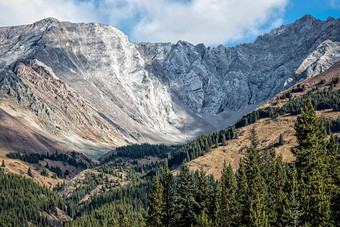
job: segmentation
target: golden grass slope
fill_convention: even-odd
[[[235,172],[238,167],[241,159],[244,156],[246,147],[250,145],[250,144],[248,139],[252,128],[255,128],[258,136],[261,147],[268,147],[274,144],[278,143],[280,134],[282,134],[285,142],[284,145],[280,146],[274,148],[277,155],[282,155],[284,162],[290,162],[296,159],[291,152],[291,148],[297,144],[294,134],[294,125],[298,116],[292,116],[286,115],[273,119],[267,118],[258,120],[257,122],[251,125],[237,129],[238,137],[237,139],[228,140],[226,146],[220,146],[217,148],[212,147],[211,151],[200,157],[189,162],[188,165],[190,170],[194,171],[198,170],[202,167],[205,172],[209,175],[212,174],[216,179],[220,178],[224,162],[225,160],[227,165],[231,164]],[[334,112],[330,110],[325,110],[323,111],[317,111],[317,116],[329,119],[337,119],[340,114],[340,112]],[[177,174],[179,170],[174,170],[175,174]]]

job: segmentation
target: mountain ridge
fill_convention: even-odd
[[[291,24],[284,25],[257,38],[254,43],[241,44],[234,47],[206,47],[202,44],[194,45],[181,40],[175,44],[167,43],[130,43],[127,36],[112,26],[93,23],[79,23],[61,22],[53,18],[48,18],[29,25],[0,28],[0,78],[4,78],[5,72],[14,72],[21,63],[41,62],[50,75],[66,84],[68,88],[84,100],[99,115],[100,121],[110,125],[126,140],[132,143],[183,143],[203,133],[209,133],[236,123],[241,116],[251,111],[278,93],[299,81],[317,74],[327,69],[340,58],[340,19],[330,18],[323,22],[308,15]],[[80,106],[78,111],[86,116],[86,111]],[[117,146],[120,142],[113,142],[112,147]],[[1,92],[1,97],[8,96]]]

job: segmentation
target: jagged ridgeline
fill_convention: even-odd
[[[204,135],[185,145],[172,155],[174,156],[169,161],[169,166],[173,167],[181,164],[185,159],[189,161],[201,156],[210,151],[212,146],[218,147],[220,144],[225,145],[228,140],[238,137],[236,129],[255,123],[257,120],[265,118],[275,118],[286,114],[295,115],[300,114],[301,110],[304,106],[308,98],[311,100],[313,107],[317,110],[331,109],[337,112],[340,108],[340,90],[333,91],[330,89],[322,91],[317,91],[314,93],[310,92],[300,98],[291,99],[282,106],[280,107],[272,106],[264,108],[258,109],[244,116],[234,125],[226,129],[221,130],[208,135]],[[332,132],[334,133],[340,131],[339,119],[332,121],[326,121],[325,127],[326,127],[328,133]],[[289,97],[291,93],[285,93],[283,97]],[[295,92],[299,91],[293,90]]]

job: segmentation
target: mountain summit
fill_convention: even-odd
[[[125,139],[130,142],[179,143],[193,138],[198,135],[226,127],[235,122],[244,114],[252,110],[278,93],[299,81],[317,74],[327,69],[340,59],[340,19],[317,20],[308,14],[294,23],[282,26],[258,37],[254,43],[244,44],[229,48],[221,45],[215,48],[207,47],[202,44],[195,45],[182,41],[175,43],[131,43],[126,35],[112,26],[90,23],[79,23],[61,22],[51,17],[30,25],[0,28],[0,99],[11,100],[27,108],[46,124],[60,127],[57,133],[66,134],[63,130],[75,131],[84,140],[94,143],[98,140],[113,146],[126,143]],[[69,112],[68,99],[77,102]],[[82,136],[90,129],[94,136]],[[103,126],[108,133],[99,132]],[[68,93],[60,97],[61,91]],[[79,129],[78,120],[83,126]]]

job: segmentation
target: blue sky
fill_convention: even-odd
[[[49,17],[54,17],[60,20],[75,22],[95,22],[113,25],[129,36],[130,41],[137,42],[143,41],[154,42],[176,42],[181,39],[195,44],[200,43],[214,46],[221,44],[231,46],[242,43],[254,41],[257,36],[283,24],[292,23],[306,14],[310,14],[319,19],[325,20],[329,16],[340,18],[340,0],[29,0],[0,0],[0,26],[27,24]]]

